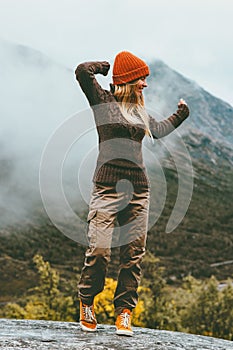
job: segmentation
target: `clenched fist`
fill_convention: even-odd
[[[109,62],[105,61],[103,61],[102,63],[101,61],[101,66],[100,73],[104,75],[105,76],[107,75],[110,68],[110,66]]]

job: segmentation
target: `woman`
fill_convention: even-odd
[[[79,283],[80,309],[80,324],[83,331],[96,331],[97,323],[94,311],[94,297],[103,290],[107,266],[110,258],[112,242],[117,240],[120,247],[120,262],[117,286],[114,297],[114,304],[116,315],[116,334],[129,336],[133,334],[131,323],[132,311],[136,306],[138,299],[137,289],[140,281],[141,270],[140,263],[145,252],[149,204],[149,195],[150,187],[142,157],[142,140],[146,134],[153,140],[167,135],[182,123],[189,116],[189,110],[183,98],[178,102],[178,110],[168,118],[159,122],[147,114],[144,104],[143,89],[147,87],[146,78],[149,74],[149,67],[144,61],[127,51],[122,51],[116,55],[113,67],[113,84],[110,84],[110,91],[104,90],[96,80],[96,74],[107,75],[110,67],[109,62],[88,62],[80,64],[75,71],[76,77],[92,108],[99,137],[99,152],[93,180],[94,184],[89,208],[88,221],[88,230],[89,246],[86,251],[84,264]]]

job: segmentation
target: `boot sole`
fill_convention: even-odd
[[[85,326],[80,322],[80,326],[83,331],[92,332],[96,332],[97,330],[97,326],[94,328],[89,328]]]
[[[129,336],[133,336],[133,332],[132,331],[122,330],[116,330],[116,334],[118,335]]]

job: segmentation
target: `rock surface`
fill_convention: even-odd
[[[0,319],[0,349],[11,350],[15,349],[19,350],[23,349],[32,350],[30,349],[45,350],[61,350],[65,349],[74,350],[135,350],[145,349],[148,350],[233,350],[233,342],[219,339],[182,333],[156,330],[134,327],[134,337],[120,337],[115,334],[115,327],[107,325],[99,325],[97,333],[87,333],[81,331],[79,324],[75,323],[46,321],[18,320],[14,320]]]

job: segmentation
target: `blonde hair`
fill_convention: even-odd
[[[142,121],[145,126],[145,133],[153,139],[149,126],[149,117],[145,109],[144,99],[142,93],[140,96],[136,94],[135,89],[136,86],[138,81],[135,82],[127,83],[123,85],[115,85],[114,95],[119,103],[120,105],[121,111],[124,117],[128,122],[132,123],[132,116],[135,115],[140,117]]]

